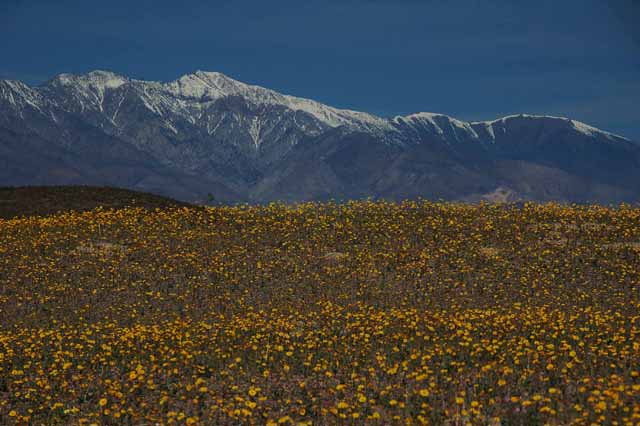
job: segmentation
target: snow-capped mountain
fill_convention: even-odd
[[[167,83],[137,80],[105,71],[94,71],[84,75],[62,74],[35,88],[17,81],[0,81],[0,165],[6,166],[0,174],[0,184],[94,183],[109,184],[159,192],[189,200],[201,200],[209,193],[223,200],[253,201],[367,197],[403,198],[416,196],[471,200],[489,198],[499,188],[505,189],[516,199],[553,199],[569,201],[616,201],[640,199],[640,146],[626,139],[570,119],[547,116],[516,115],[485,122],[466,122],[444,115],[424,112],[388,118],[332,107],[311,100],[285,95],[265,88],[239,82],[220,73],[198,71]]]

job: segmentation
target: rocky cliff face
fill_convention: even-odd
[[[441,114],[421,113],[385,119],[360,112],[336,109],[310,100],[284,95],[265,88],[243,84],[219,73],[197,72],[168,83],[140,81],[101,70],[82,75],[62,74],[35,88],[16,81],[0,81],[0,185],[51,184],[73,183],[111,185],[156,192],[191,201],[204,201],[210,193],[220,201],[291,201],[372,197],[397,199],[418,197],[455,200],[550,200],[600,203],[640,200],[640,144],[567,118],[521,115],[485,122],[464,122]]]

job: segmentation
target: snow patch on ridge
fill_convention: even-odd
[[[504,124],[509,120],[518,118],[535,119],[544,119],[562,121],[571,124],[572,128],[577,131],[588,136],[594,137],[599,134],[611,139],[612,138],[620,138],[629,141],[629,139],[594,127],[582,122],[564,117],[553,116],[549,115],[516,114],[515,114],[488,121],[475,121],[470,124],[482,124],[487,126],[487,130],[491,129],[493,134],[493,125],[499,123]]]
[[[623,137],[609,132],[598,129],[585,123],[574,120],[570,120],[571,123],[574,129],[584,134],[592,137],[599,133],[599,134],[603,134],[611,139],[613,137],[629,140]]]
[[[8,80],[0,80],[0,98],[5,98],[19,113],[22,118],[23,116],[23,108],[27,105],[36,110],[44,114],[43,108],[45,102],[42,96],[35,90],[20,81]]]
[[[444,134],[444,127],[451,127],[455,137],[459,139],[458,134],[456,129],[463,131],[470,137],[474,139],[479,139],[479,136],[469,122],[465,122],[444,114],[425,112],[420,112],[402,116],[397,116],[392,119],[392,122],[399,123],[403,120],[410,123],[423,122],[429,123],[439,135]]]

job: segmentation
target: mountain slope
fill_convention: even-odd
[[[35,88],[16,81],[0,81],[0,184],[56,184],[75,183],[111,185],[156,192],[191,201],[204,200],[209,192],[223,201],[309,200],[313,199],[379,197],[395,199],[421,197],[460,200],[497,199],[508,193],[508,199],[611,202],[640,200],[640,144],[570,119],[546,116],[517,115],[486,122],[464,122],[442,114],[420,113],[386,119],[355,111],[343,110],[236,81],[222,74],[199,71],[167,83],[136,80],[105,71],[96,71],[83,75],[62,74]]]

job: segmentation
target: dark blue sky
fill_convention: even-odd
[[[640,141],[640,24],[639,2],[635,0],[535,0],[320,0],[118,1],[36,1],[0,0],[0,78],[19,79],[35,85],[61,72],[81,73],[102,68],[145,80],[171,80],[196,70],[220,71],[236,79],[334,105],[384,115],[404,114],[419,111],[441,112],[466,120],[492,119],[502,115],[523,112],[567,116]]]

